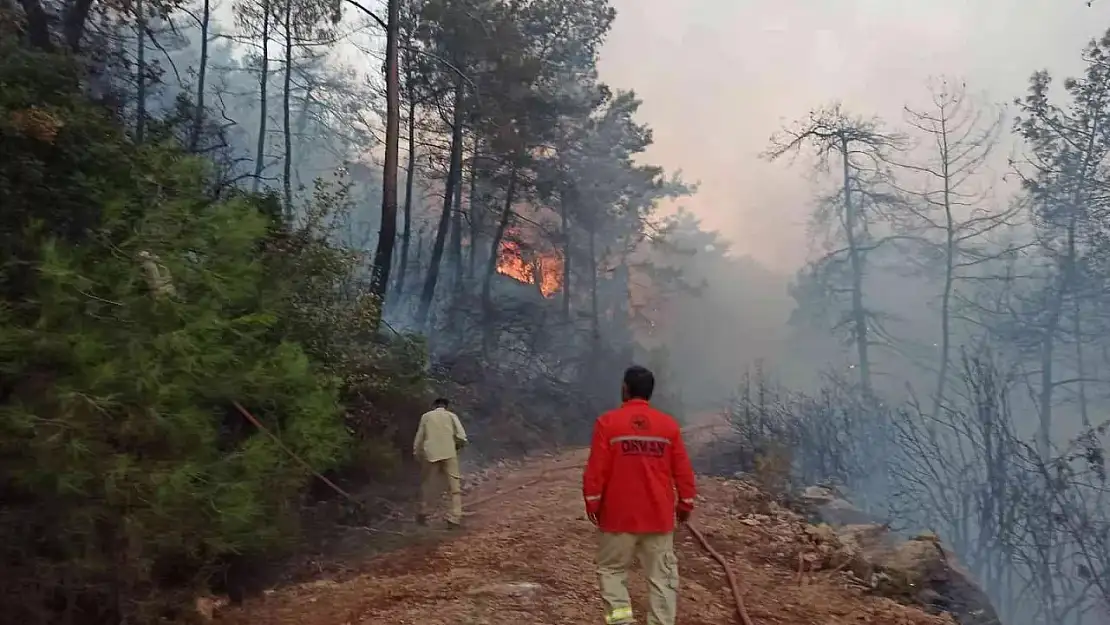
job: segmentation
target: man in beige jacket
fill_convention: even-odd
[[[448,399],[438,398],[433,404],[433,410],[422,415],[414,442],[413,455],[421,464],[421,501],[416,523],[426,525],[429,513],[436,508],[442,493],[443,482],[446,481],[450,495],[450,507],[445,519],[449,528],[460,528],[462,517],[461,482],[458,453],[468,442],[466,433],[457,415],[448,410],[449,404]]]

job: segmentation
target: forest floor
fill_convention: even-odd
[[[217,625],[366,625],[370,624],[475,625],[508,623],[566,625],[604,623],[594,567],[595,531],[582,512],[580,482],[586,451],[573,450],[494,469],[476,475],[464,491],[464,502],[470,502],[463,530],[443,530],[441,521],[423,529],[407,520],[397,520],[387,529],[364,528],[362,542],[377,546],[347,559],[345,567],[321,567],[313,579],[268,590],[263,595],[216,611]],[[746,482],[704,477],[699,479],[700,501],[693,521],[737,574],[748,612],[755,625],[827,625],[867,623],[909,625],[936,625],[953,622],[870,594],[845,571],[799,572],[798,565],[809,548],[804,521]],[[682,582],[678,622],[683,625],[722,625],[738,622],[725,573],[684,528],[676,536]],[[638,572],[632,576],[631,588],[635,613],[644,615],[647,585]]]

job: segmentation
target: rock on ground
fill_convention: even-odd
[[[802,492],[801,499],[811,507],[815,507],[824,523],[807,528],[807,533],[820,545],[825,545],[822,554],[827,564],[851,571],[856,578],[864,580],[878,593],[900,601],[919,604],[930,612],[951,614],[960,625],[998,625],[998,617],[988,597],[968,572],[958,565],[953,555],[945,549],[936,534],[926,533],[905,541],[889,531],[886,526],[874,523],[869,516],[823,487],[809,487]]]

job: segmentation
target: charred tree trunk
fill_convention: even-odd
[[[1038,404],[1039,418],[1038,423],[1037,450],[1043,460],[1049,459],[1051,451],[1051,427],[1053,419],[1053,399],[1055,387],[1055,375],[1054,370],[1056,338],[1059,333],[1065,300],[1072,283],[1076,249],[1076,219],[1074,215],[1069,222],[1067,230],[1067,252],[1061,263],[1062,267],[1055,292],[1049,301],[1046,320],[1042,330],[1040,358],[1041,364]]]
[[[442,258],[449,226],[455,187],[460,177],[462,146],[462,102],[463,86],[461,78],[456,79],[453,116],[451,149],[449,169],[445,187],[443,208],[440,218],[417,313],[417,323],[422,326],[426,324],[434,298]]]
[[[864,307],[863,290],[863,261],[856,236],[856,209],[852,192],[850,153],[847,136],[841,135],[840,140],[840,149],[843,162],[843,188],[845,208],[845,229],[851,273],[851,311],[856,349],[860,367],[859,378],[862,391],[867,398],[872,397],[871,372],[869,354],[869,337],[866,311]]]
[[[50,31],[50,17],[42,5],[38,0],[18,0],[24,12],[27,24],[26,29],[26,36],[28,44],[46,52],[53,52],[55,48]]]
[[[282,93],[283,105],[283,132],[284,146],[283,173],[282,177],[285,221],[288,225],[293,223],[292,191],[292,147],[291,106],[293,42],[292,21],[292,0],[285,0],[284,13],[284,32],[285,38],[284,53],[285,59],[283,89]]]
[[[296,131],[297,139],[295,143],[295,153],[300,153],[308,142],[306,138],[308,121],[308,116],[309,110],[313,103],[313,98],[312,94],[313,84],[306,85],[301,109],[298,114],[294,127]],[[293,166],[293,179],[297,188],[303,188],[303,182],[301,176],[301,168]]]
[[[137,91],[136,96],[136,124],[135,139],[137,144],[143,144],[145,137],[146,103],[147,96],[146,91],[146,73],[145,52],[146,20],[142,0],[135,0],[137,47],[136,70]]]
[[[270,5],[268,0],[264,0],[262,4],[263,16],[263,24],[261,36],[262,40],[262,46],[260,62],[260,75],[259,80],[260,88],[258,133],[255,157],[254,179],[252,185],[252,192],[257,193],[261,183],[261,178],[264,167],[268,112],[267,108],[268,100],[268,74],[269,70],[268,47],[270,36]]]
[[[493,349],[493,320],[492,283],[496,272],[501,244],[510,222],[515,201],[517,178],[517,170],[514,162],[511,168],[504,202],[500,217],[490,245],[490,250],[485,269],[481,294],[483,321],[483,348],[487,354]]]
[[[414,82],[410,59],[406,66],[406,81],[408,85],[408,117],[407,121],[408,143],[407,165],[405,187],[405,196],[403,212],[403,232],[401,242],[401,251],[396,284],[396,294],[399,296],[403,294],[408,269],[413,202],[413,190],[415,177],[416,157],[416,144],[415,139],[416,125],[415,120],[417,103],[413,87]]]
[[[469,175],[468,205],[470,221],[468,266],[467,275],[470,280],[474,280],[477,263],[477,259],[480,248],[479,243],[485,206],[479,207],[477,188],[477,170],[479,155],[479,140],[475,136],[474,145],[474,151],[471,159]]]
[[[939,136],[940,141],[942,177],[942,199],[945,218],[945,269],[941,308],[941,350],[932,416],[936,419],[943,407],[949,366],[951,345],[951,302],[955,277],[956,235],[956,226],[952,208],[951,193],[951,173],[948,168],[952,160],[949,153],[947,124],[946,120],[942,120],[942,130]]]
[[[459,179],[454,186],[454,195],[452,203],[452,216],[450,246],[450,260],[452,267],[452,289],[457,292],[461,290],[463,275],[462,238],[463,223],[462,216],[462,173],[460,162]]]
[[[387,109],[386,149],[383,176],[383,188],[380,229],[375,253],[371,289],[383,305],[386,298],[396,233],[400,97],[398,45],[400,0],[388,0],[386,56]]]
[[[26,18],[26,37],[29,44],[45,52],[52,52],[56,49],[51,30],[53,16],[47,11],[39,0],[17,0]],[[64,47],[70,52],[75,54],[80,52],[80,46],[85,30],[85,26],[94,0],[75,0],[61,13],[62,36]]]
[[[80,52],[81,42],[94,0],[77,0],[63,13],[63,32],[66,44],[70,51],[74,53]]]
[[[1037,441],[1037,450],[1043,460],[1047,460],[1051,451],[1051,427],[1053,419],[1053,396],[1056,384],[1054,379],[1053,362],[1055,358],[1055,342],[1060,328],[1066,297],[1074,289],[1078,269],[1077,265],[1078,257],[1077,237],[1080,217],[1078,212],[1084,204],[1087,186],[1090,182],[1091,169],[1097,160],[1094,154],[1095,139],[1100,133],[1101,129],[1096,119],[1088,134],[1083,159],[1077,173],[1075,185],[1070,197],[1070,215],[1066,228],[1066,253],[1058,262],[1061,269],[1058,284],[1054,294],[1049,301],[1048,317],[1042,329],[1040,392],[1038,399],[1039,421]],[[1075,341],[1080,341],[1082,337],[1076,336]]]
[[[211,0],[204,0],[202,6],[202,14],[200,22],[200,57],[199,61],[197,91],[193,124],[189,140],[189,151],[194,152],[198,151],[203,129],[205,117],[205,99],[208,56],[209,56],[208,37],[211,15]]]
[[[1082,331],[1081,306],[1078,298],[1074,299],[1074,309],[1073,330],[1075,338],[1076,360],[1076,373],[1078,389],[1078,398],[1081,422],[1085,430],[1089,430],[1091,425],[1086,387],[1087,370],[1083,346],[1084,341]]]
[[[424,238],[425,239],[424,233],[426,228],[422,227],[417,234],[414,242],[416,251],[414,263],[414,270],[419,273],[423,266]]]

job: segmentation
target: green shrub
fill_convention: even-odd
[[[298,498],[311,476],[268,437],[254,430],[231,406],[242,402],[298,455],[319,471],[341,464],[350,452],[340,404],[343,379],[317,366],[295,338],[286,335],[281,315],[289,290],[269,277],[262,253],[273,225],[249,197],[213,202],[206,190],[206,166],[170,145],[133,146],[112,118],[80,96],[78,74],[58,58],[3,48],[0,53],[0,189],[3,264],[0,275],[0,493],[6,505],[0,512],[0,612],[13,622],[48,622],[59,612],[81,615],[80,622],[151,622],[179,597],[166,589],[188,589],[202,582],[225,556],[273,549],[296,526]],[[143,263],[144,251],[172,285],[172,292],[153,292]]]

